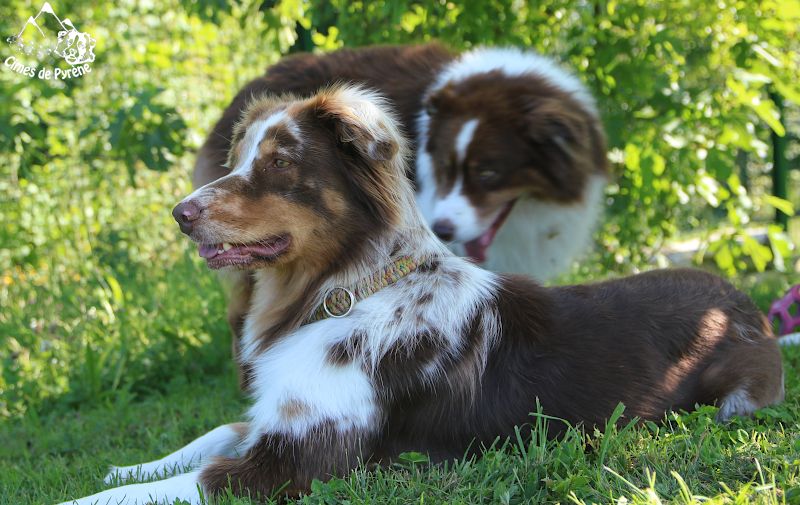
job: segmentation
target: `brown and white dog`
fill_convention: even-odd
[[[425,451],[435,461],[461,457],[529,423],[539,401],[546,414],[589,426],[603,423],[621,401],[629,418],[660,420],[668,409],[691,409],[698,403],[717,404],[721,421],[783,400],[781,356],[769,325],[749,299],[717,276],[690,270],[660,271],[592,285],[544,288],[529,278],[492,273],[452,254],[436,238],[415,204],[412,185],[405,175],[407,147],[385,102],[375,92],[340,85],[303,100],[287,96],[256,99],[234,131],[229,174],[191,193],[173,212],[183,231],[199,244],[210,268],[235,267],[249,270],[256,282],[245,324],[241,360],[251,374],[252,404],[245,423],[221,426],[163,459],[111,471],[122,478],[149,477],[189,466],[191,471],[162,480],[123,486],[78,500],[77,504],[102,503],[143,504],[151,500],[201,502],[200,493],[212,497],[230,485],[236,495],[309,492],[310,481],[345,474],[362,462],[388,463],[403,451]]]
[[[527,274],[543,282],[567,270],[589,245],[607,180],[607,166],[604,135],[593,98],[582,83],[548,58],[518,49],[479,48],[457,55],[436,44],[412,46],[384,46],[339,51],[325,55],[303,54],[285,58],[239,92],[216,125],[199,153],[193,177],[196,189],[231,172],[225,165],[236,121],[254,95],[291,93],[308,97],[321,87],[339,82],[358,83],[379,91],[398,110],[401,130],[410,140],[417,202],[428,224],[458,255],[470,257],[488,270]],[[238,352],[237,345],[253,282],[245,272],[227,275],[232,284],[227,318],[234,332],[234,353]]]

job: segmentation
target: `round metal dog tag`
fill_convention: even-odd
[[[344,287],[334,287],[327,292],[323,301],[323,309],[327,316],[334,318],[340,318],[345,317],[350,314],[356,302],[356,298],[353,292]],[[336,290],[340,290],[346,293],[348,297],[348,306],[345,312],[338,315],[332,312],[328,305],[329,301],[333,294]]]

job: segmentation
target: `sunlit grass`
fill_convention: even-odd
[[[545,439],[546,416],[532,414],[533,438],[499,441],[482,456],[431,467],[422,454],[406,454],[401,462],[388,468],[359,469],[342,479],[314,483],[312,495],[304,498],[302,503],[579,503],[651,504],[668,503],[752,503],[769,504],[796,503],[800,497],[800,443],[797,423],[800,413],[798,376],[791,374],[788,380],[787,401],[781,406],[764,409],[753,419],[736,419],[723,426],[712,421],[716,409],[708,406],[690,414],[669,414],[662,423],[610,425],[604,429],[585,432],[571,428],[558,440]],[[0,458],[5,472],[0,473],[0,503],[27,505],[56,502],[70,497],[95,493],[104,488],[102,480],[109,464],[133,464],[165,455],[217,425],[239,419],[246,403],[239,395],[232,367],[228,367],[221,375],[174,382],[165,393],[156,393],[139,402],[124,394],[91,407],[38,414],[29,413],[23,420],[3,426]],[[787,370],[800,366],[800,348],[785,352]],[[223,497],[220,505],[247,504],[251,501]],[[625,413],[620,408],[611,421]]]

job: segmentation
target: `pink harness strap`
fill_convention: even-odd
[[[773,303],[768,313],[768,318],[772,321],[778,320],[780,322],[779,331],[779,335],[785,335],[793,332],[796,327],[800,326],[800,285],[794,285],[787,293],[787,294]],[[790,313],[790,309],[793,305],[797,305],[798,309],[794,316]]]

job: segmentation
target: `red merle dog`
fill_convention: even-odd
[[[324,86],[342,82],[356,83],[378,90],[398,112],[400,130],[411,140],[408,176],[415,182],[416,200],[427,223],[458,255],[469,256],[483,267],[496,272],[523,273],[544,282],[567,270],[589,245],[595,222],[602,211],[602,194],[607,181],[607,165],[603,130],[592,96],[580,80],[550,59],[532,52],[508,48],[476,48],[457,55],[435,43],[409,46],[383,46],[342,50],[323,55],[301,54],[285,58],[247,85],[235,97],[209,135],[198,156],[194,174],[195,188],[231,173],[226,163],[236,121],[253,96],[288,93],[308,97]],[[230,272],[225,275],[231,284],[228,319],[235,334],[235,353],[254,282],[246,272]]]
[[[781,357],[769,325],[747,297],[714,275],[688,270],[659,271],[592,285],[546,288],[525,277],[492,273],[454,255],[440,243],[418,210],[406,171],[404,140],[383,99],[364,88],[340,85],[303,100],[288,96],[255,99],[236,127],[228,160],[231,173],[191,193],[172,212],[184,233],[197,243],[211,268],[245,268],[255,279],[251,306],[244,323],[241,362],[250,375],[252,403],[244,423],[221,426],[161,460],[112,470],[124,479],[190,467],[188,472],[153,482],[125,485],[76,501],[80,504],[186,500],[195,505],[231,486],[235,495],[271,495],[277,488],[292,496],[308,492],[312,480],[345,474],[362,462],[388,463],[404,451],[426,451],[435,462],[460,457],[470,449],[513,434],[515,427],[527,425],[538,401],[546,414],[589,426],[603,423],[621,401],[629,417],[658,420],[670,409],[691,409],[698,403],[719,405],[718,419],[750,413],[783,398]]]

